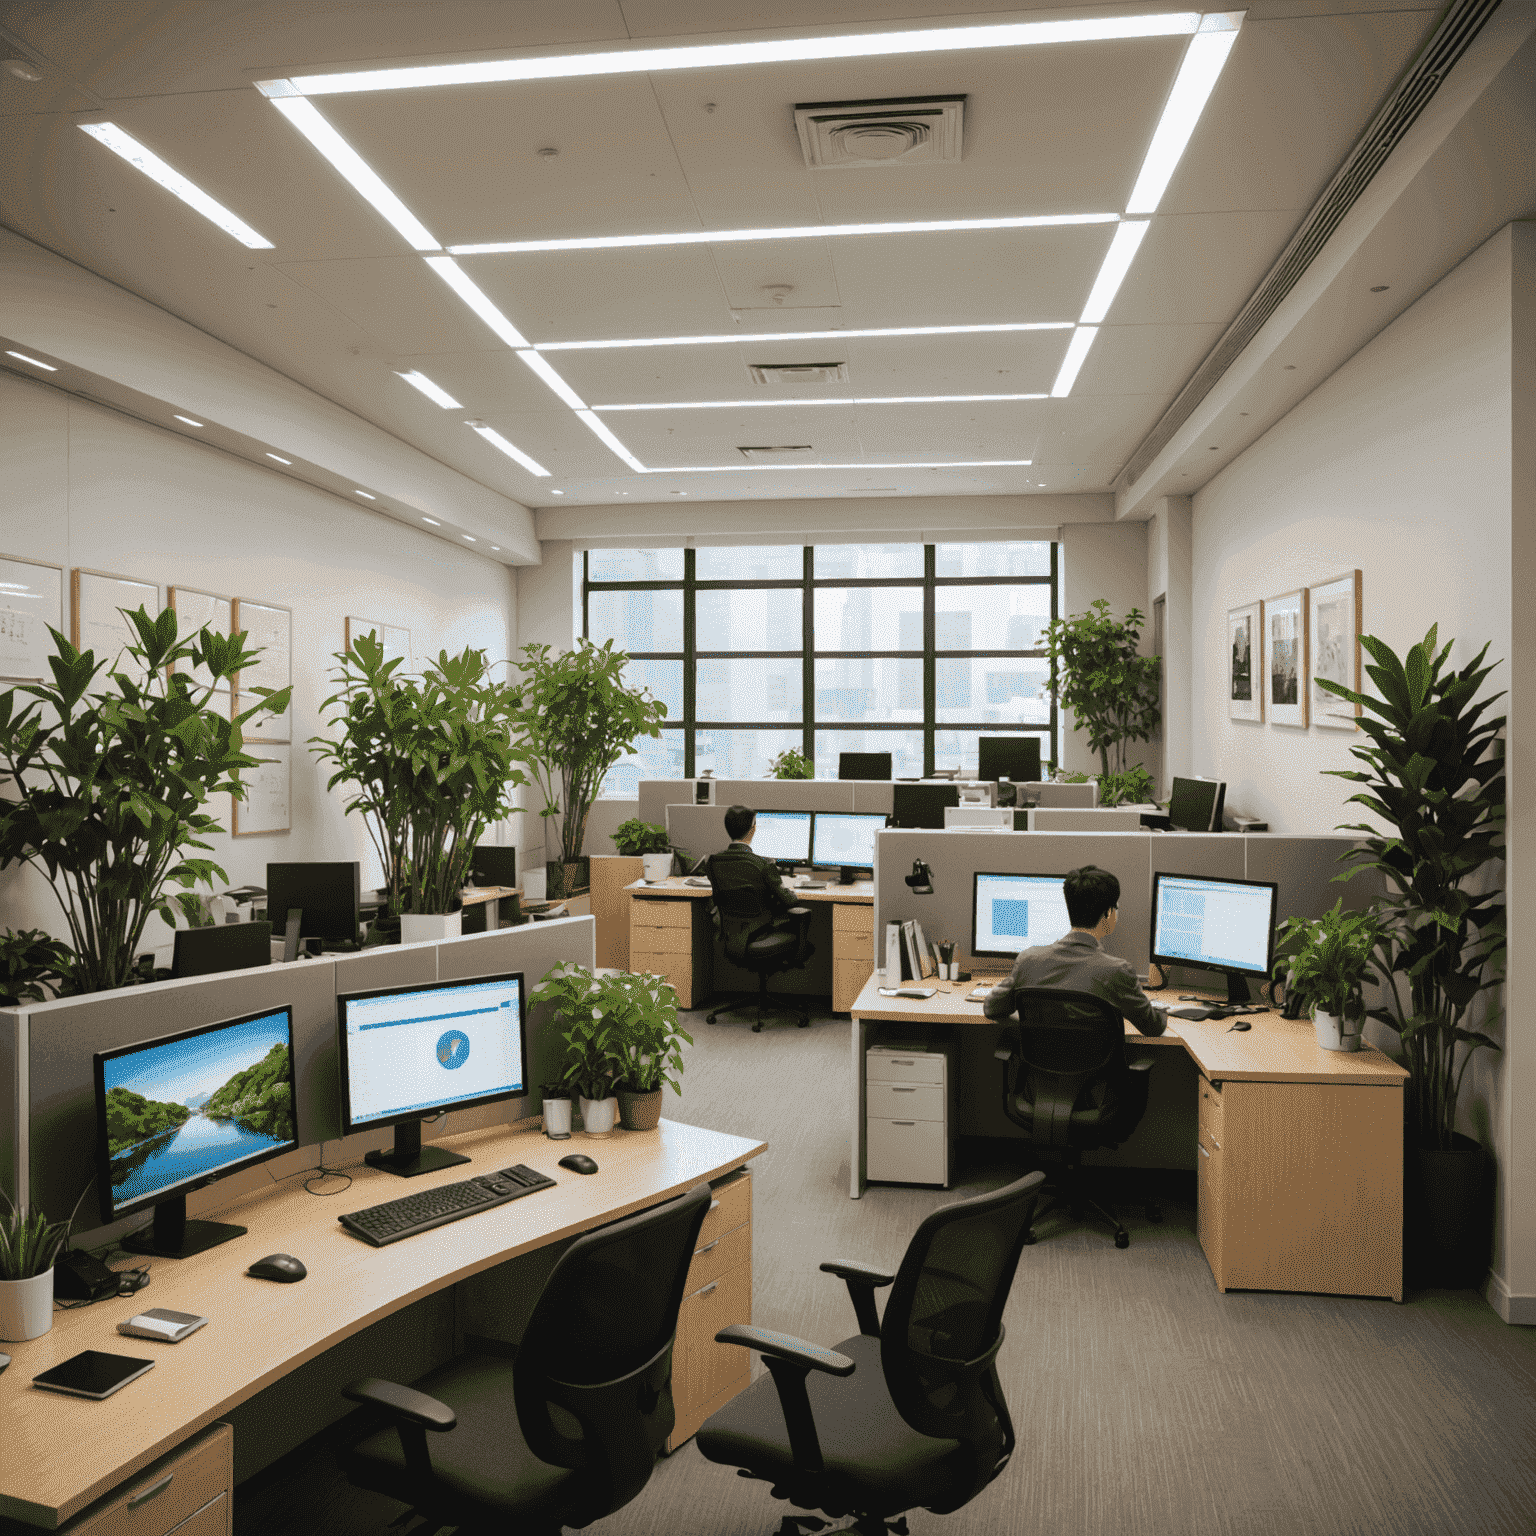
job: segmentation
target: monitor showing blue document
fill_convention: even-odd
[[[1053,943],[1067,934],[1072,927],[1063,892],[1064,876],[989,873],[977,872],[974,879],[972,955],[1011,958],[1023,950]]]

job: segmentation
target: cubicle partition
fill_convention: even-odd
[[[188,1198],[192,1214],[251,1188],[318,1162],[318,1147],[340,1137],[336,997],[343,993],[521,970],[530,989],[560,960],[594,964],[594,921],[588,916],[436,942],[385,948],[68,998],[0,1014],[0,1185],[12,1199],[20,1192],[56,1219],[66,1216],[96,1173],[92,1056],[96,1052],[287,1004],[293,1009],[298,1151]],[[559,1038],[547,1024],[547,1008],[528,1010],[529,1097],[445,1116],[429,1134],[449,1135],[540,1113],[538,1085],[555,1077]],[[391,1143],[393,1128],[359,1135],[330,1150],[331,1161],[356,1161],[366,1149]],[[75,1229],[88,1243],[99,1219],[97,1200],[87,1197]],[[124,1229],[143,1220],[138,1215],[122,1224]],[[117,1234],[102,1228],[99,1241]]]
[[[703,781],[687,780],[642,781],[638,787],[638,814],[642,820],[665,825],[667,807],[696,805],[696,783],[709,783],[713,792],[713,805],[723,812],[730,804],[741,803],[757,809],[790,810],[818,810],[891,814],[893,781],[787,780],[720,780]]]

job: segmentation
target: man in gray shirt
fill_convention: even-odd
[[[1114,874],[1091,865],[1069,872],[1063,886],[1071,931],[1055,943],[1020,951],[1007,980],[992,990],[983,1003],[986,1018],[1001,1020],[1016,1012],[1015,990],[1022,988],[1051,987],[1090,993],[1114,1005],[1142,1036],[1159,1036],[1166,1029],[1166,1009],[1147,999],[1129,962],[1104,952],[1100,944],[1116,930],[1120,885]]]

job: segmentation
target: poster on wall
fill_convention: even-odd
[[[63,634],[63,568],[0,555],[0,680],[25,682],[51,680],[48,658],[54,653],[49,625]]]
[[[178,640],[186,640],[204,626],[226,637],[233,631],[233,601],[229,598],[174,585],[168,588],[168,604],[177,614]],[[230,691],[229,677],[219,679],[216,684],[206,667],[182,661],[176,669],[189,672],[195,687],[207,688],[211,685],[221,692]]]
[[[237,837],[288,832],[291,828],[291,748],[286,745],[263,745],[260,749],[262,759],[255,768],[242,769],[241,776],[247,787],[245,799],[233,801],[233,835]]]
[[[242,726],[243,738],[248,747],[253,743],[266,742],[292,742],[292,705],[290,701],[289,707],[277,716],[267,711],[254,716]],[[251,693],[236,693],[231,697],[231,719],[260,704],[261,696]]]
[[[1262,651],[1264,603],[1259,601],[1229,611],[1227,619],[1228,653],[1227,668],[1229,719],[1261,722],[1264,717],[1264,685],[1259,662]]]
[[[345,650],[351,653],[355,638],[372,632],[382,644],[385,662],[398,657],[401,661],[401,666],[396,672],[407,672],[410,668],[410,629],[348,615],[345,622]]]
[[[1307,588],[1264,600],[1266,712],[1271,724],[1304,727],[1308,724],[1307,675]]]
[[[161,612],[159,585],[76,567],[72,572],[72,643],[82,651],[91,650],[98,661],[105,659],[109,668],[129,675],[142,687],[147,681],[147,670],[134,658],[122,653],[127,645],[138,643],[138,634],[125,614],[143,607],[152,618]]]
[[[291,609],[237,597],[234,602],[234,622],[237,630],[246,632],[245,650],[259,652],[256,662],[242,671],[236,679],[236,690],[250,692],[260,687],[276,690],[288,687],[291,682]]]
[[[1362,574],[1358,569],[1310,589],[1310,703],[1312,723],[1318,727],[1350,731],[1356,729],[1360,708],[1317,684],[1323,679],[1357,692],[1361,692],[1361,656]]]

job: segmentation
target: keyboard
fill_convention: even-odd
[[[413,1194],[340,1216],[342,1226],[376,1247],[386,1245],[555,1185],[555,1180],[522,1164],[508,1169]]]

